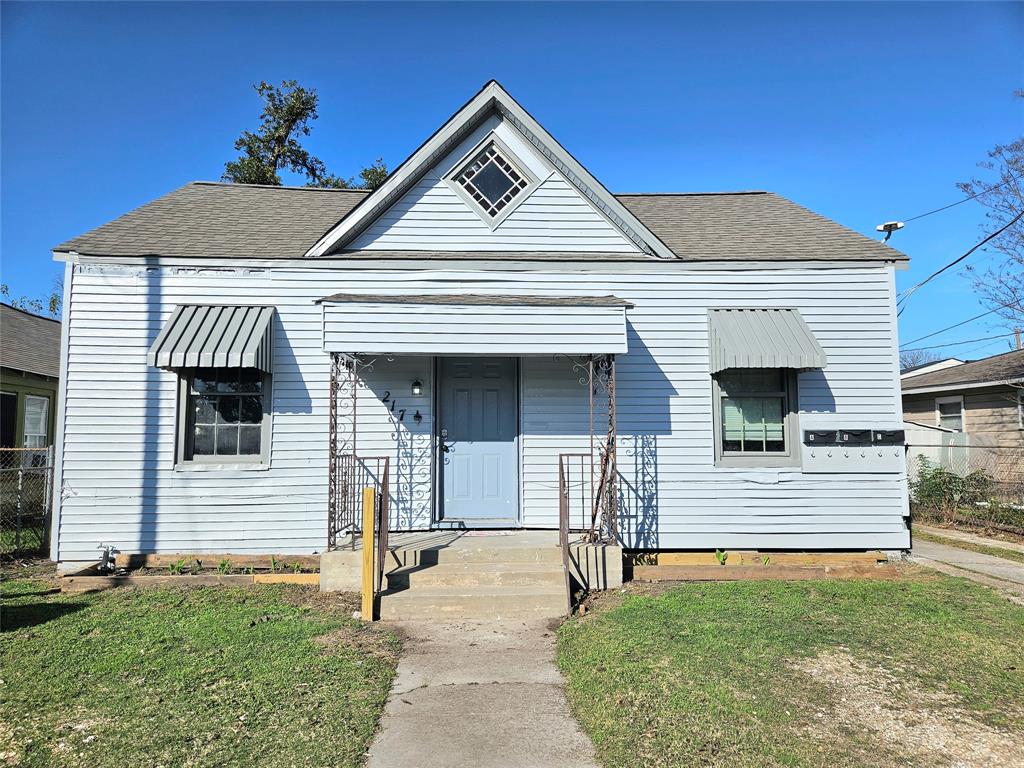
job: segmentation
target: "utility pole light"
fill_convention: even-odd
[[[881,242],[885,242],[889,240],[893,232],[903,228],[906,225],[902,222],[894,221],[890,221],[879,225],[876,227],[876,231],[885,233],[885,235]]]

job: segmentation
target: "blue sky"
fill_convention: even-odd
[[[307,145],[335,173],[349,176],[378,156],[394,167],[489,78],[496,78],[613,192],[772,189],[867,235],[883,220],[907,218],[961,198],[953,183],[971,175],[989,147],[1024,130],[1024,100],[1011,97],[1024,83],[1024,6],[1018,3],[799,4],[250,4],[4,3],[2,7],[2,261],[0,271],[13,294],[43,295],[58,272],[50,247],[194,179],[218,179],[240,130],[255,127],[260,106],[250,84],[292,78],[320,92],[320,118]],[[911,270],[897,274],[899,287],[909,286],[981,239],[981,207],[967,203],[908,225],[892,242],[913,258]],[[951,272],[916,294],[901,320],[901,337],[908,340],[982,312],[963,273]],[[936,344],[1003,332],[987,318],[931,340]],[[1006,341],[938,350],[975,357],[1006,350]],[[969,262],[982,266],[990,255],[979,251]]]

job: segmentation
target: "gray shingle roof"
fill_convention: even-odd
[[[4,304],[0,304],[0,366],[45,376],[60,377],[60,343],[61,325],[59,321],[33,314]]]
[[[56,247],[55,251],[114,257],[149,256],[233,258],[298,258],[363,199],[365,191],[333,190],[194,182]],[[657,194],[618,194],[617,198],[681,259],[704,261],[850,260],[905,259],[905,255],[770,192]],[[432,252],[348,252],[342,255],[379,258],[408,256],[418,258],[516,258],[516,254]],[[650,260],[648,255],[608,254],[521,253],[523,259]]]
[[[696,260],[789,260],[906,259],[905,255],[871,238],[864,236],[776,194],[768,192],[737,192],[729,193],[654,194],[623,194],[615,196],[680,258]]]
[[[960,385],[987,382],[1004,382],[1024,378],[1024,350],[1016,350],[940,370],[909,377],[901,381],[903,392],[919,389],[944,386],[953,389]]]
[[[299,258],[326,231],[363,199],[367,192],[355,190],[331,190],[297,187],[275,187],[204,182],[193,182],[134,210],[108,223],[59,245],[53,250],[101,256],[148,256],[254,258]]]

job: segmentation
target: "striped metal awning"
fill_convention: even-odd
[[[827,356],[797,309],[709,309],[709,344],[710,370],[713,374],[727,369],[751,368],[821,369],[826,367]]]
[[[148,355],[148,365],[166,369],[201,367],[230,367],[255,368],[272,373],[272,321],[275,308],[264,306],[181,305],[177,307],[150,348]]]

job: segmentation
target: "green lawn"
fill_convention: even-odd
[[[0,761],[23,766],[227,766],[284,765],[355,766],[362,762],[393,679],[398,650],[397,638],[351,620],[352,600],[297,587],[119,589],[83,595],[62,595],[52,592],[52,582],[26,579],[4,581],[0,623],[0,659],[3,694],[0,703]]]
[[[565,675],[571,705],[606,766],[838,766],[951,765],[950,751],[976,756],[960,765],[1016,764],[1024,753],[1024,610],[977,584],[916,571],[897,581],[750,582],[686,584],[657,589],[634,584],[619,597],[605,596],[586,616],[569,621],[559,630],[559,664]]]

